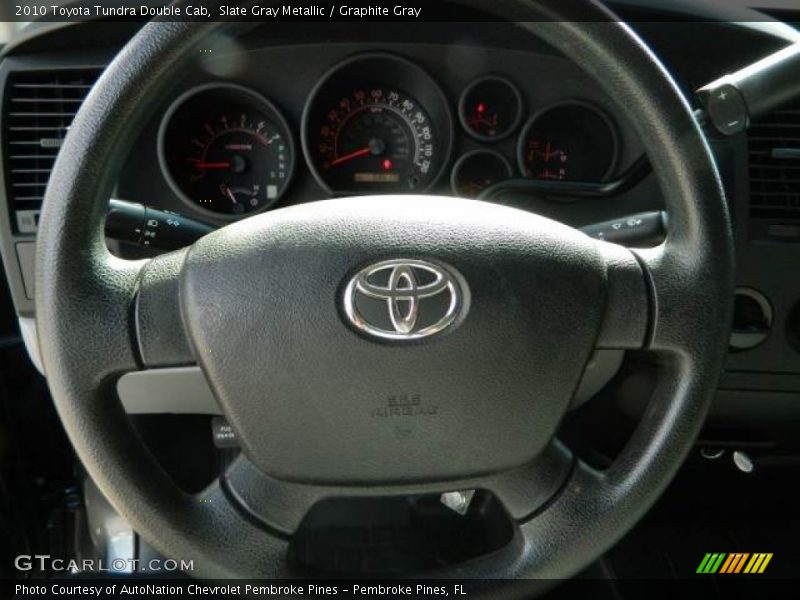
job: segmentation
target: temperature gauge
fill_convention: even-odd
[[[459,102],[459,116],[463,127],[475,139],[486,142],[493,142],[504,138],[511,134],[517,127],[520,121],[522,112],[522,97],[517,88],[507,79],[496,76],[488,76],[477,80],[470,84],[464,91]]]

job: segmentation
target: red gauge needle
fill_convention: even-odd
[[[345,155],[339,157],[330,162],[328,166],[335,166],[355,158],[369,154],[373,150],[368,146]]]
[[[195,166],[201,169],[228,169],[232,166],[230,162],[198,162]]]

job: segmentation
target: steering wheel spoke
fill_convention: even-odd
[[[652,351],[685,354],[693,333],[704,331],[713,323],[717,336],[716,342],[721,347],[727,347],[729,336],[728,325],[731,321],[730,306],[727,296],[732,296],[731,271],[720,275],[717,269],[706,260],[700,260],[696,254],[675,244],[646,249],[636,249],[637,255],[648,282],[651,310],[648,346]],[[725,256],[729,250],[725,248],[714,249],[708,248],[709,261],[716,255]]]
[[[454,491],[485,490],[492,493],[504,507],[513,521],[524,522],[556,496],[569,477],[573,460],[571,452],[555,439],[535,460],[523,466],[496,474],[446,482],[413,482],[379,486],[355,485],[317,485],[279,480],[264,473],[242,454],[221,476],[219,485],[225,490],[231,502],[258,522],[266,532],[279,537],[291,536],[315,504],[324,499],[333,498],[357,498],[441,494]]]
[[[598,241],[596,245],[606,263],[606,307],[605,314],[596,345],[599,349],[639,349],[645,344],[650,320],[649,295],[645,275],[638,260],[631,250],[616,244]]]
[[[77,366],[91,365],[90,378],[94,386],[103,386],[120,375],[140,368],[130,325],[131,308],[143,262],[123,260],[110,254],[105,247],[98,244],[92,248],[85,258],[77,260],[64,251],[47,276],[37,269],[37,276],[43,290],[49,283],[58,286],[60,293],[54,296],[52,302],[37,311],[37,321],[41,323],[50,316],[71,324],[70,330],[61,330],[57,337],[51,332],[47,335],[40,334],[40,343],[45,353],[51,343],[66,349],[59,354],[59,361],[51,361],[46,371],[49,380],[73,374]],[[91,340],[91,344],[84,344],[83,340]]]
[[[139,354],[143,365],[148,368],[181,366],[195,363],[188,339],[185,333],[181,313],[179,287],[181,269],[188,249],[183,249],[154,257],[144,265],[140,274],[134,306],[134,316],[135,336]]]

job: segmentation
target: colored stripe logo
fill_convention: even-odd
[[[764,572],[767,566],[773,557],[773,553],[706,553],[695,573],[702,574],[737,574],[741,573],[748,574],[760,574]]]

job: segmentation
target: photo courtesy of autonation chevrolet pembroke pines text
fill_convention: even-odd
[[[800,571],[800,226],[800,0],[2,0],[0,15],[0,600],[203,598],[391,600],[751,600],[796,598]]]

